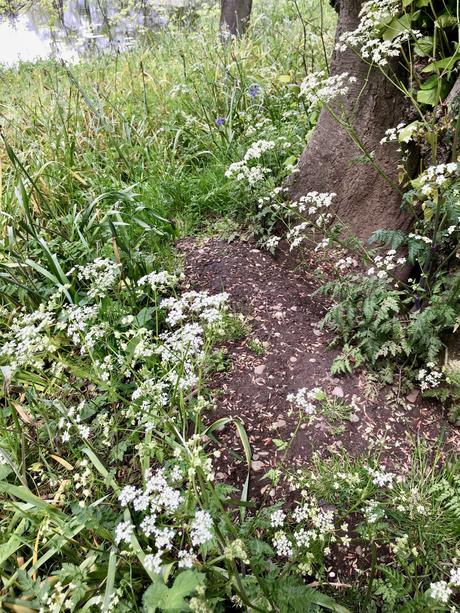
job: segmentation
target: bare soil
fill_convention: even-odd
[[[250,329],[249,336],[226,344],[230,368],[213,376],[211,386],[215,392],[216,404],[215,412],[208,416],[210,422],[225,416],[240,417],[248,433],[253,453],[251,476],[251,496],[277,495],[269,481],[263,478],[266,472],[284,460],[290,470],[310,464],[315,453],[324,458],[333,455],[344,458],[380,451],[382,463],[389,468],[408,469],[414,445],[420,440],[425,441],[429,448],[440,448],[460,451],[460,433],[446,421],[442,407],[424,400],[416,390],[403,397],[397,387],[376,390],[364,368],[349,376],[334,377],[330,373],[331,365],[338,351],[328,348],[333,337],[319,326],[328,306],[326,299],[314,294],[319,285],[315,272],[319,269],[327,276],[332,262],[318,260],[317,254],[313,254],[300,270],[295,260],[283,249],[274,257],[257,249],[253,243],[241,241],[229,242],[214,238],[182,240],[178,246],[184,257],[188,288],[214,293],[225,291],[229,293],[232,312],[243,314]],[[296,430],[299,417],[285,397],[303,387],[308,389],[320,387],[345,408],[343,418],[333,419],[329,416],[319,415],[310,423],[304,423]],[[223,450],[216,462],[219,478],[237,487],[242,485],[246,473],[245,461],[235,457],[234,451],[243,451],[235,428],[227,427],[217,434]],[[279,449],[280,441],[288,441],[294,439],[287,452]]]

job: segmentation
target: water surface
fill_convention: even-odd
[[[134,2],[119,0],[55,0],[53,9],[49,7],[49,3],[37,2],[18,11],[0,17],[0,64],[11,67],[21,61],[32,61],[53,56],[71,62],[77,61],[85,53],[99,51],[122,51],[131,47],[146,31],[167,27],[168,19],[175,13],[189,9],[193,6],[192,0],[139,0]]]

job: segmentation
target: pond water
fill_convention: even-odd
[[[130,48],[147,31],[167,27],[168,19],[175,13],[193,8],[192,0],[140,0],[136,1],[110,0],[54,0],[51,8],[49,2],[34,2],[24,7],[16,12],[12,10],[9,15],[0,16],[0,65],[12,66],[21,61],[32,61],[53,56],[69,62],[75,62],[83,55],[89,52],[108,51],[122,51]]]

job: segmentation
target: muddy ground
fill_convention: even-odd
[[[252,446],[251,495],[277,494],[263,475],[283,458],[290,469],[307,465],[315,453],[323,456],[354,457],[380,449],[382,462],[389,468],[407,469],[416,441],[423,440],[434,449],[443,441],[444,448],[460,450],[459,432],[447,422],[442,407],[422,399],[416,389],[402,395],[397,385],[379,390],[370,376],[363,369],[351,375],[335,377],[330,374],[331,365],[338,352],[329,348],[332,336],[320,326],[328,306],[327,300],[315,293],[319,285],[317,277],[318,266],[327,277],[331,269],[331,261],[306,260],[302,267],[282,248],[275,257],[258,249],[251,242],[208,239],[185,239],[178,244],[183,256],[188,289],[229,292],[232,312],[243,314],[250,333],[242,339],[227,343],[228,369],[213,376],[211,386],[215,390],[216,410],[207,418],[211,421],[224,416],[237,416],[243,421]],[[337,409],[333,415],[319,415],[310,423],[303,423],[298,429],[298,414],[285,397],[303,387],[308,389],[320,387],[334,400]],[[218,434],[223,451],[216,463],[219,478],[237,486],[241,485],[246,473],[244,461],[235,458],[231,450],[242,450],[235,428],[228,427]],[[288,451],[278,448],[292,437],[293,441]]]

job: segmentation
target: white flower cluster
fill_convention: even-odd
[[[315,498],[304,501],[295,508],[292,513],[292,520],[297,525],[293,532],[292,537],[289,537],[284,530],[276,530],[272,541],[277,553],[281,557],[291,557],[296,549],[302,552],[313,544],[325,543],[328,537],[332,543],[336,540],[334,518],[334,511],[319,505]],[[277,510],[271,514],[271,525],[275,528],[282,528],[286,519],[286,514],[281,510]],[[347,525],[343,524],[340,529],[348,529]],[[325,547],[323,552],[328,553],[329,548]]]
[[[163,407],[167,405],[169,400],[168,393],[167,395],[168,384],[153,378],[148,378],[141,382],[132,395],[132,400],[137,400],[141,398],[148,398],[151,403],[158,406]]]
[[[259,159],[264,153],[273,149],[277,146],[275,141],[269,141],[262,139],[251,144],[246,153],[243,159],[246,163],[247,162],[254,159]]]
[[[290,203],[289,207],[299,213],[313,217],[312,221],[305,221],[291,228],[287,234],[287,239],[290,243],[291,250],[301,244],[306,237],[305,233],[306,229],[314,224],[318,228],[323,229],[329,224],[333,217],[328,211],[332,204],[333,198],[337,195],[334,193],[321,193],[314,191],[306,194],[297,201]]]
[[[366,520],[369,524],[374,524],[381,519],[385,517],[385,513],[379,502],[374,500],[366,501],[363,509],[363,513]]]
[[[447,236],[451,236],[454,232],[458,231],[460,226],[460,217],[459,217],[456,223],[449,226],[446,230],[446,234]]]
[[[274,511],[271,515],[270,519],[272,528],[273,527],[282,527],[286,518],[286,515],[282,509],[281,509]]]
[[[390,58],[399,57],[402,44],[407,41],[412,37],[418,38],[422,35],[419,31],[411,30],[399,34],[391,40],[371,39],[365,42],[363,46],[360,49],[360,53],[363,58],[379,66],[383,67],[387,65]]]
[[[193,546],[197,547],[210,541],[213,537],[212,533],[213,525],[212,517],[208,511],[198,510],[195,514],[195,516],[191,526],[190,535]]]
[[[341,35],[337,49],[344,52],[349,46],[358,51],[363,58],[382,67],[387,66],[389,58],[399,56],[402,43],[413,37],[418,38],[422,35],[419,31],[410,29],[397,35],[390,40],[381,39],[382,26],[390,21],[392,17],[399,16],[401,8],[399,0],[370,0],[363,3],[360,13],[360,23],[355,30]]]
[[[339,259],[335,264],[335,268],[336,268],[341,271],[345,271],[351,268],[354,268],[358,266],[358,261],[354,258],[350,256],[347,256],[347,257]]]
[[[311,227],[311,222],[303,222],[290,229],[286,236],[290,244],[290,250],[291,250],[298,246],[305,240],[306,236],[306,230]]]
[[[429,237],[413,233],[409,233],[408,236],[410,238],[414,240],[421,241],[425,243],[426,244],[432,244],[432,239],[429,238]]]
[[[90,434],[90,427],[82,422],[81,413],[85,405],[85,401],[83,401],[76,407],[70,407],[66,412],[66,417],[61,417],[58,423],[58,427],[62,432],[61,438],[63,443],[69,442],[72,430],[75,429],[79,436],[84,439],[88,439]]]
[[[192,291],[182,294],[180,298],[168,298],[161,301],[160,306],[169,312],[166,319],[167,323],[173,327],[185,321],[196,318],[205,324],[209,325],[221,321],[229,295],[225,292],[218,294],[210,295],[206,292],[201,292]]]
[[[267,175],[272,171],[269,168],[258,165],[252,166],[251,162],[260,158],[265,153],[277,147],[275,141],[260,140],[253,143],[249,148],[241,161],[232,163],[228,168],[224,175],[228,178],[235,177],[237,181],[247,181],[250,187],[265,179]]]
[[[319,400],[318,399],[318,395],[322,392],[319,388],[314,388],[308,391],[307,388],[300,388],[295,394],[293,393],[288,394],[287,401],[293,404],[297,407],[302,410],[308,415],[312,415],[316,410],[315,401]]]
[[[387,252],[386,256],[376,256],[373,258],[374,266],[370,267],[367,272],[368,276],[373,276],[379,279],[387,279],[392,271],[396,269],[397,266],[403,266],[406,262],[406,258],[402,257],[397,257],[397,252],[393,249]]]
[[[426,368],[420,369],[417,375],[417,379],[419,380],[421,390],[423,391],[434,388],[439,386],[443,377],[443,373],[437,369],[435,363],[431,362],[426,364]]]
[[[356,82],[356,77],[350,76],[347,72],[337,75],[327,77],[324,71],[310,74],[302,83],[300,89],[300,97],[304,98],[311,106],[326,104],[340,96],[344,96],[348,93],[350,84]]]
[[[277,531],[274,536],[272,541],[276,551],[277,555],[281,557],[286,557],[288,558],[292,556],[293,552],[293,547],[291,542],[286,534],[282,531]]]
[[[384,466],[381,466],[379,471],[370,467],[367,467],[367,471],[372,478],[372,482],[382,488],[385,487],[392,488],[393,483],[395,476],[394,474],[386,471]]]
[[[121,269],[121,265],[116,263],[111,260],[103,258],[96,258],[94,261],[83,266],[75,266],[70,272],[76,272],[79,280],[89,285],[88,296],[91,298],[103,298],[107,293],[115,284],[119,277]]]
[[[152,538],[154,542],[155,553],[149,553],[145,556],[144,564],[147,569],[157,573],[161,571],[162,559],[165,552],[172,552],[175,537],[179,535],[183,544],[183,534],[177,532],[166,523],[175,518],[185,499],[182,493],[171,485],[180,475],[173,469],[168,476],[163,468],[154,472],[150,470],[145,474],[145,485],[144,489],[133,486],[125,486],[119,494],[119,502],[122,507],[132,506],[133,510],[144,514],[143,518],[138,527],[147,538]],[[189,533],[191,546],[177,551],[178,564],[179,568],[191,568],[196,560],[197,554],[193,548],[197,548],[213,539],[213,521],[209,512],[205,510],[197,510],[191,523]],[[115,537],[116,544],[129,543],[137,527],[130,521],[122,521],[116,526]]]
[[[62,310],[63,321],[58,322],[57,328],[65,330],[67,334],[75,345],[80,347],[80,351],[82,354],[92,350],[99,339],[103,338],[107,331],[107,324],[105,323],[92,325],[99,312],[99,305],[88,305],[84,306],[74,305],[67,305]]]
[[[314,215],[319,212],[330,207],[332,204],[333,198],[337,195],[334,193],[322,193],[315,191],[309,192],[305,195],[300,197],[298,201],[295,201],[290,204],[290,207],[296,210],[300,213],[306,213],[309,215]]]
[[[405,127],[405,123],[401,123],[396,126],[396,128],[390,128],[385,131],[385,133],[384,137],[380,140],[380,144],[383,144],[391,142],[397,142],[399,138],[399,134],[401,130]]]
[[[55,322],[53,314],[41,306],[38,310],[30,314],[20,313],[12,320],[9,330],[3,337],[3,345],[0,349],[0,357],[6,358],[8,365],[12,372],[24,367],[31,366],[35,368],[40,368],[43,364],[43,355],[54,352],[56,348],[51,339],[50,331]]]
[[[175,287],[179,283],[180,277],[176,274],[170,273],[167,271],[161,271],[157,272],[152,272],[140,278],[136,284],[140,287],[147,285],[153,292],[164,292]]]
[[[421,175],[419,179],[421,186],[422,195],[429,196],[434,193],[437,188],[447,186],[452,178],[456,177],[459,173],[459,164],[454,162],[442,164],[431,166]]]
[[[460,587],[460,567],[453,569],[451,568],[449,581],[442,580],[437,582],[431,583],[429,591],[430,597],[438,602],[445,604],[449,601],[450,597],[453,593],[453,588],[457,588]],[[454,606],[450,611],[458,611]]]
[[[197,383],[196,366],[202,359],[204,355],[203,350],[205,331],[210,329],[220,331],[229,294],[223,293],[211,296],[206,292],[197,293],[192,291],[184,294],[180,299],[169,298],[162,301],[161,306],[168,311],[167,322],[173,327],[180,325],[179,329],[162,333],[159,338],[161,343],[154,351],[161,356],[162,364],[169,369],[168,375],[170,382],[180,390],[186,390],[191,388]]]

